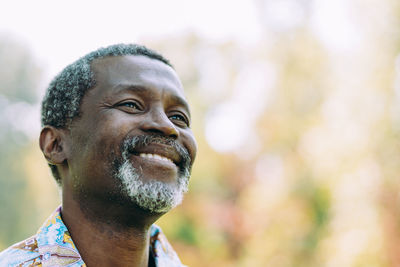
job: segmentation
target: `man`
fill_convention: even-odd
[[[180,80],[168,61],[155,52],[141,46],[120,44],[97,50],[83,57],[65,68],[51,83],[42,103],[42,130],[40,136],[40,147],[61,190],[62,204],[43,226],[36,235],[7,249],[0,254],[0,266],[182,266],[177,256],[158,227],[153,224],[158,218],[181,202],[183,193],[187,190],[189,175],[196,153],[196,143],[190,127],[190,113]]]

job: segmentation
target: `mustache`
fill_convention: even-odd
[[[129,136],[125,138],[122,144],[121,151],[124,158],[126,159],[131,152],[132,154],[134,147],[141,147],[146,146],[152,144],[160,144],[172,147],[181,157],[181,161],[178,167],[182,170],[187,170],[191,171],[191,159],[190,155],[188,151],[182,144],[178,143],[175,139],[161,135],[136,135],[138,136],[129,137]]]

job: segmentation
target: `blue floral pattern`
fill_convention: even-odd
[[[60,213],[62,207],[58,207],[51,217],[49,218],[34,236],[12,246],[0,253],[0,266],[15,267],[41,266],[45,267],[56,266],[81,267],[86,266],[72,240],[67,228],[63,222]],[[151,240],[150,249],[157,267],[183,267],[177,255],[158,226],[154,225],[150,228]]]

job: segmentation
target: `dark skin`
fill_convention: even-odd
[[[158,135],[174,139],[187,150],[193,163],[196,153],[196,143],[190,127],[190,114],[182,86],[174,70],[162,62],[143,56],[119,56],[95,60],[91,65],[95,75],[96,85],[86,93],[81,104],[81,116],[73,120],[70,129],[59,129],[49,126],[43,127],[40,138],[40,146],[48,162],[57,166],[62,180],[62,217],[85,263],[89,266],[149,266],[149,227],[163,214],[150,212],[140,208],[120,190],[120,183],[113,175],[112,158],[122,158],[120,146],[124,138],[139,135]],[[128,158],[134,167],[140,169],[144,180],[154,179],[172,184],[176,183],[179,169],[180,157],[175,151],[164,145],[150,144],[131,153]],[[171,159],[172,162],[140,157],[140,153],[156,154]]]

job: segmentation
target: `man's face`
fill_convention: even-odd
[[[190,114],[180,81],[172,68],[162,62],[143,56],[119,56],[95,60],[92,64],[92,69],[95,75],[96,85],[86,93],[81,104],[81,116],[73,121],[70,133],[68,163],[70,180],[63,185],[76,197],[96,199],[100,201],[117,200],[124,202],[132,202],[142,208],[157,212],[165,212],[179,203],[187,186],[190,170],[196,154],[196,143],[190,127]]]

